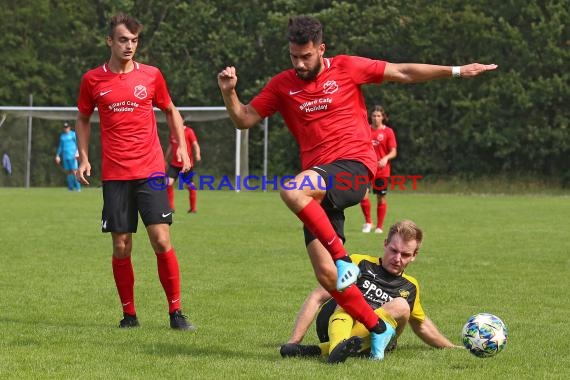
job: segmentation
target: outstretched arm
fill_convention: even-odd
[[[327,300],[331,298],[330,294],[321,286],[319,286],[308,295],[303,304],[297,316],[291,336],[288,343],[301,343],[307,331],[314,319],[319,309]]]
[[[248,129],[258,124],[262,119],[255,109],[250,105],[244,105],[238,98],[236,90],[237,80],[236,69],[232,66],[228,66],[218,74],[218,84],[229,115],[237,129]]]
[[[462,348],[462,346],[455,345],[450,341],[439,331],[435,325],[430,319],[426,317],[426,318],[422,323],[414,319],[410,319],[409,322],[410,325],[415,334],[423,341],[427,344],[433,347],[440,348]]]
[[[499,67],[495,64],[485,64],[473,63],[462,66],[445,66],[424,64],[412,63],[403,63],[397,64],[388,62],[385,68],[384,77],[386,81],[405,83],[419,83],[442,78],[449,78],[453,76],[464,77],[474,77],[486,71],[491,71]],[[454,75],[454,70],[456,70]]]

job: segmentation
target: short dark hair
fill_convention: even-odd
[[[142,31],[143,27],[141,22],[135,18],[121,12],[115,15],[110,19],[109,24],[108,36],[113,37],[115,30],[117,26],[122,24],[132,33],[138,35]]]
[[[323,43],[323,27],[320,21],[310,16],[302,15],[301,16],[297,16],[289,18],[288,31],[288,38],[289,42],[301,45],[307,44],[308,42],[312,42],[316,45]]]

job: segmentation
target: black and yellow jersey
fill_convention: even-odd
[[[357,281],[356,285],[363,295],[368,304],[374,309],[378,309],[384,304],[398,297],[405,298],[410,307],[410,318],[423,323],[426,317],[420,301],[420,290],[418,281],[413,277],[406,274],[399,276],[395,276],[386,271],[381,264],[380,258],[372,256],[359,254],[352,254],[350,257],[353,263],[357,265],[360,270],[360,276]],[[336,304],[335,300],[331,298],[321,307],[316,320],[317,333],[321,342],[328,341],[328,321],[336,308]]]
[[[356,284],[362,293],[368,304],[374,309],[381,307],[384,303],[388,302],[397,297],[401,297],[406,299],[410,307],[411,318],[421,322],[426,318],[420,302],[420,294],[418,281],[413,277],[406,274],[399,276],[395,276],[386,271],[382,266],[379,258],[373,256],[357,254],[352,254],[350,257],[353,263],[359,266],[360,272],[360,276]]]

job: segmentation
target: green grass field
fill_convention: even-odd
[[[112,277],[110,236],[100,233],[99,223],[102,198],[100,189],[86,189],[81,193],[70,193],[63,189],[4,189],[0,189],[1,216],[0,233],[0,379],[82,378],[99,379],[283,379],[354,379],[358,378],[407,379],[570,379],[570,325],[568,321],[570,285],[570,200],[569,196],[433,195],[410,192],[390,194],[387,224],[403,218],[414,219],[426,232],[425,242],[417,261],[406,271],[420,280],[424,310],[445,335],[458,344],[462,324],[475,312],[491,312],[502,318],[509,327],[509,341],[504,351],[494,358],[479,359],[462,350],[435,350],[425,345],[409,330],[402,335],[397,350],[381,362],[350,358],[345,364],[332,366],[318,360],[280,358],[278,348],[288,338],[299,306],[316,283],[304,247],[300,223],[282,204],[277,193],[199,191],[199,214],[176,213],[171,232],[181,267],[184,310],[200,330],[189,334],[169,330],[165,298],[158,280],[155,258],[141,224],[134,241],[133,260],[135,270],[137,310],[142,328],[124,331],[117,327],[122,312]],[[349,252],[379,253],[384,235],[361,234],[362,217],[358,206],[347,210],[346,234]],[[187,210],[187,192],[176,191],[177,210]],[[304,342],[317,343],[316,333],[311,329]]]

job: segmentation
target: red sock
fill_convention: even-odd
[[[362,294],[356,286],[353,284],[341,292],[335,290],[329,291],[339,306],[340,306],[349,314],[364,325],[368,330],[372,330],[377,325],[379,317],[375,313],[371,306],[366,302]]]
[[[188,189],[189,193],[190,210],[193,212],[197,211],[196,210],[196,205],[197,193],[196,189],[192,189],[189,185]]]
[[[174,250],[172,247],[170,250],[164,253],[156,253],[159,278],[165,292],[169,306],[169,314],[179,309],[180,309],[180,282],[179,267],[176,255]]]
[[[372,223],[371,216],[371,206],[369,198],[365,198],[367,199],[363,199],[360,203],[361,208],[365,218],[365,223],[369,223],[370,224]]]
[[[385,202],[383,202],[377,205],[377,218],[378,222],[377,223],[377,227],[382,228],[387,209],[387,203]]]
[[[297,215],[307,228],[324,246],[328,251],[333,259],[336,260],[346,256],[346,251],[341,240],[337,235],[328,218],[325,212],[318,202],[314,199],[301,210]]]
[[[170,206],[170,207],[173,211],[174,207],[174,191],[173,184],[172,184],[168,186],[167,187],[167,193]]]
[[[123,312],[130,315],[136,315],[134,300],[134,273],[130,257],[119,259],[113,256],[112,261],[113,274],[120,299],[122,304]]]

